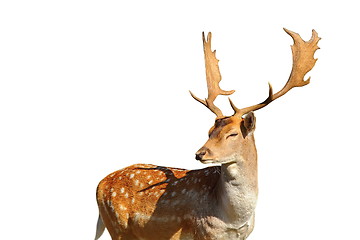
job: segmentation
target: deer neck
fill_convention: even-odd
[[[239,228],[248,222],[254,214],[257,198],[258,191],[257,172],[257,156],[255,144],[253,136],[248,136],[249,139],[242,145],[242,150],[237,154],[236,161],[231,163],[221,165],[221,175],[217,184],[216,191],[219,214],[224,222],[228,224],[233,228]]]

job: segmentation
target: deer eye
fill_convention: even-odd
[[[230,137],[234,137],[238,135],[238,133],[231,133],[233,134],[229,134],[226,138],[227,139]]]

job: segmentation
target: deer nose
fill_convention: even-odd
[[[195,155],[196,160],[202,160],[204,155],[206,154],[207,150],[206,148],[202,148],[198,150]]]
[[[202,158],[205,154],[205,150],[204,152],[195,153],[197,154],[195,156],[196,160],[202,160]]]

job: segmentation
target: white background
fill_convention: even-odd
[[[256,138],[259,157],[259,197],[255,230],[249,240],[276,239],[360,239],[359,227],[360,203],[359,186],[360,181],[359,134],[359,68],[360,18],[356,1],[222,1],[181,1],[174,3],[167,1],[105,1],[13,1],[0,2],[0,217],[1,239],[93,239],[98,212],[95,197],[96,184],[105,176],[113,171],[138,162],[186,168],[204,168],[194,158],[194,153],[207,140],[207,132],[214,120],[214,114],[190,97],[188,90],[203,98],[207,95],[201,36],[202,31],[213,33],[213,46],[217,51],[223,78],[221,88],[237,90],[232,98],[239,108],[261,102],[267,96],[267,82],[272,82],[275,92],[287,81],[291,68],[291,39],[281,28],[285,27],[300,33],[305,40],[310,39],[312,29],[316,29],[322,39],[315,56],[319,59],[314,69],[308,74],[311,78],[310,85],[292,91],[267,107],[256,112],[257,122]],[[233,114],[225,97],[219,97],[217,103],[227,115]],[[106,233],[102,239],[111,239]]]

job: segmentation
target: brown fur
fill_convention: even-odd
[[[208,196],[213,195],[213,191],[220,175],[220,167],[213,167],[192,171],[174,168],[161,167],[153,165],[137,164],[115,172],[109,175],[102,180],[98,186],[97,193],[97,199],[101,216],[113,239],[121,239],[120,236],[124,239],[135,239],[139,238],[154,239],[182,239],[182,236],[186,235],[199,236],[201,240],[201,233],[195,233],[193,226],[200,211],[200,201],[203,205],[212,198]],[[157,236],[151,237],[151,232],[156,232]]]

